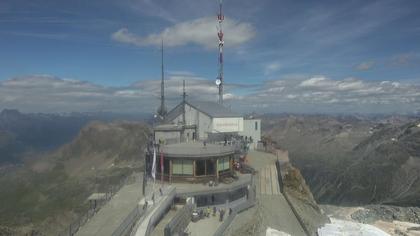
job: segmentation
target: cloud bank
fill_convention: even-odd
[[[218,44],[216,32],[217,32],[216,26],[217,22],[214,17],[206,17],[174,24],[173,26],[169,27],[158,33],[150,34],[146,36],[139,36],[131,32],[126,28],[122,28],[115,32],[111,36],[112,40],[122,43],[134,45],[139,47],[150,46],[160,46],[162,38],[165,42],[165,46],[170,47],[183,46],[189,44],[194,44],[202,46],[208,49],[212,49],[217,48]],[[224,25],[224,30],[228,32],[225,36],[226,45],[233,46],[238,46],[252,39],[255,35],[255,29],[251,24],[238,22],[232,19],[225,18]]]
[[[411,113],[420,111],[420,85],[418,84],[390,81],[368,81],[356,78],[348,78],[340,80],[336,80],[322,76],[308,76],[296,75],[274,80],[267,80],[258,85],[232,84],[225,84],[226,91],[225,98],[228,105],[241,112],[248,112],[252,111],[274,113],[280,112],[321,113]],[[0,109],[9,108],[15,108],[25,112],[71,112],[106,111],[135,113],[140,112],[154,112],[159,104],[160,86],[160,80],[143,80],[124,87],[107,87],[87,82],[60,78],[48,75],[35,75],[14,78],[0,82]],[[173,72],[168,74],[165,86],[168,108],[172,107],[181,100],[182,88],[182,81],[186,80],[188,99],[217,101],[217,88],[213,82],[191,73],[185,72]]]

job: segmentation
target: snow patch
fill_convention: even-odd
[[[280,231],[277,230],[269,227],[267,227],[266,232],[266,236],[291,236],[290,234]]]
[[[321,236],[391,236],[385,232],[374,226],[366,224],[336,219],[334,218],[330,218],[331,222],[318,230],[318,235]]]

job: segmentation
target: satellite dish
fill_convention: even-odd
[[[217,87],[218,86],[221,84],[221,80],[220,79],[216,79],[215,84],[216,82]]]

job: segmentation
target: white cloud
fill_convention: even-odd
[[[226,84],[224,97],[234,110],[248,112],[254,110],[262,112],[338,112],[348,113],[355,112],[412,112],[420,107],[420,85],[401,81],[368,81],[356,78],[348,78],[340,80],[334,80],[324,76],[318,76],[312,77],[295,75],[289,78],[265,81],[261,84],[250,87],[239,84]],[[25,112],[50,112],[93,111],[136,112],[154,112],[159,104],[160,88],[160,80],[144,80],[125,87],[107,87],[77,80],[65,79],[47,75],[35,75],[15,78],[0,82],[0,108],[16,108]],[[181,100],[182,90],[182,80],[186,81],[188,99],[217,101],[217,87],[213,82],[189,72],[173,72],[168,74],[165,86],[165,95],[167,99],[167,105],[169,109]]]
[[[107,87],[87,82],[68,79],[64,79],[48,75],[32,75],[13,78],[8,80],[0,81],[0,109],[7,108],[16,108],[25,112],[47,112],[96,111],[135,112],[153,112],[159,104],[160,92],[160,80],[144,80],[125,87]],[[172,107],[181,100],[183,79],[185,80],[188,98],[195,100],[204,100],[217,101],[218,90],[214,82],[201,77],[189,72],[173,72],[168,74],[165,83],[165,95],[167,99],[168,108]],[[229,91],[242,85],[226,84],[225,89],[225,100],[231,100],[239,97]]]
[[[313,112],[320,113],[324,112],[343,113],[361,112],[365,113],[414,112],[416,107],[420,107],[420,86],[410,83],[390,81],[368,81],[356,78],[348,78],[340,80],[334,80],[324,76],[316,76],[312,77],[302,76],[301,77],[293,76],[290,78],[285,78],[265,81],[256,92],[249,94],[242,99],[237,101],[242,109],[249,109],[250,104],[266,104],[265,108],[258,106],[254,109],[266,112]]]
[[[218,44],[216,24],[217,26],[217,22],[214,17],[205,17],[198,19],[182,22],[169,27],[158,33],[150,34],[146,36],[139,36],[130,32],[127,28],[123,28],[113,33],[111,37],[114,41],[134,45],[139,47],[148,46],[159,46],[161,43],[161,39],[164,39],[165,46],[169,47],[182,46],[189,44],[196,44],[204,47],[208,49],[217,48]],[[238,46],[252,39],[255,35],[255,29],[251,24],[238,22],[229,18],[225,18],[224,24],[225,38],[225,45],[230,46]]]

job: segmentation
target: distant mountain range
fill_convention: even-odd
[[[76,136],[81,128],[89,122],[95,120],[107,121],[118,120],[145,120],[148,116],[141,114],[128,114],[102,113],[83,113],[49,114],[37,113],[23,114],[17,110],[9,109],[5,109],[0,112],[0,166],[9,163],[20,163],[25,156],[31,156],[35,153],[50,150],[70,141]]]
[[[420,126],[420,120],[414,117],[395,116],[391,117],[334,116],[313,115],[309,116],[285,116],[266,117],[264,121],[264,134],[274,140],[279,147],[289,150],[289,155],[292,163],[301,170],[315,197],[321,203],[349,205],[376,203],[404,205],[420,205]]]

